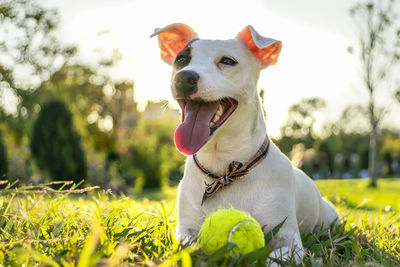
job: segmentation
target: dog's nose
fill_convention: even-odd
[[[178,72],[175,76],[175,85],[176,91],[179,97],[187,97],[193,94],[197,91],[197,84],[200,77],[199,74],[194,71],[188,70]]]

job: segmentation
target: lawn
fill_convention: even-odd
[[[316,181],[316,182],[324,196],[339,207],[341,211],[341,215],[347,216],[355,220],[358,220],[362,217],[366,217],[370,220],[378,220],[380,211],[381,212],[385,213],[385,209],[400,212],[400,179],[380,179],[378,188],[374,188],[368,187],[368,180],[364,179],[358,180],[334,180]]]
[[[62,193],[55,193],[46,187],[32,188],[15,187],[0,191],[0,266],[133,266],[142,265],[146,266],[178,264],[184,266],[198,265],[205,266],[235,265],[240,266],[246,265],[263,266],[271,246],[238,258],[229,258],[229,246],[208,257],[202,254],[201,249],[195,246],[183,247],[174,239],[173,232],[176,222],[175,196],[177,188],[169,188],[161,192],[147,192],[133,196],[113,195],[109,190],[93,189],[86,193],[64,189]],[[317,181],[322,193],[336,205],[345,223],[327,236],[315,235],[303,236],[303,243],[307,251],[302,266],[400,266],[400,179],[380,179],[377,189],[367,187],[367,180],[341,180]],[[290,262],[284,265],[294,266]]]

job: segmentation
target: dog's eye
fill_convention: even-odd
[[[219,63],[226,65],[233,66],[237,64],[238,62],[232,58],[227,57],[223,56],[225,57],[222,57]]]
[[[176,58],[175,63],[178,67],[183,67],[189,64],[190,60],[190,58],[188,56],[184,55],[180,55]]]

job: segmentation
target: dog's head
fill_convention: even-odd
[[[171,86],[172,95],[178,102],[182,110],[182,123],[175,132],[175,142],[179,150],[188,156],[195,153],[232,118],[239,106],[245,103],[251,104],[257,94],[256,89],[259,73],[263,68],[276,63],[281,49],[281,42],[276,40],[264,37],[257,33],[252,26],[245,27],[234,39],[226,40],[201,40],[193,29],[184,24],[173,24],[157,30],[150,36],[158,36],[162,60],[173,67]]]

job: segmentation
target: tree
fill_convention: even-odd
[[[294,144],[299,143],[304,143],[307,148],[312,147],[314,143],[316,135],[314,127],[316,119],[314,114],[322,109],[327,105],[323,99],[316,97],[311,98],[306,98],[302,99],[298,102],[290,106],[288,112],[287,119],[284,125],[280,129],[282,138],[279,142],[279,146],[285,153],[289,152]]]
[[[296,137],[300,137],[310,135],[314,135],[314,125],[316,120],[315,117],[315,112],[320,110],[326,106],[326,104],[324,100],[320,98],[316,97],[306,98],[302,99],[297,103],[290,106],[288,112],[288,118],[285,124],[281,127],[281,132],[286,135],[291,135]]]
[[[7,151],[5,146],[3,142],[2,136],[2,132],[0,130],[0,180],[3,176],[7,176],[8,166]]]
[[[398,74],[394,69],[400,58],[400,54],[399,50],[400,44],[400,28],[396,29],[399,25],[395,25],[399,16],[396,12],[398,5],[394,0],[383,0],[381,1],[370,1],[359,3],[351,8],[350,13],[355,21],[358,22],[358,28],[359,32],[358,41],[359,42],[357,54],[360,61],[363,75],[362,80],[369,97],[368,112],[368,116],[370,127],[369,158],[369,173],[371,177],[370,186],[376,186],[377,180],[377,169],[376,171],[379,133],[379,128],[386,111],[382,106],[378,106],[377,99],[378,93],[383,90],[395,93],[396,83],[394,79],[398,78]],[[349,52],[353,52],[353,48],[349,48]]]
[[[360,104],[361,105],[348,105],[342,112],[338,120],[327,124],[328,133],[338,133],[342,132],[347,134],[360,133],[364,134],[368,132],[369,126],[369,122],[365,116],[369,112],[364,106]]]
[[[67,104],[74,116],[77,128],[79,132],[85,140],[98,150],[114,151],[114,147],[119,139],[129,138],[130,131],[136,124],[138,116],[137,105],[133,97],[134,93],[134,82],[128,80],[118,81],[114,81],[106,74],[100,74],[98,69],[94,70],[90,66],[79,64],[64,64],[61,68],[54,72],[48,80],[44,82],[35,90],[27,90],[20,93],[20,100],[18,107],[25,110],[24,116],[17,119],[19,123],[23,128],[21,132],[24,133],[31,127],[31,123],[37,115],[41,108],[41,104],[57,99],[69,104]],[[105,68],[100,63],[97,68]],[[10,121],[9,125],[14,122]]]
[[[2,56],[0,64],[0,69],[1,79],[9,85],[2,84],[13,90],[31,88],[34,82],[37,86],[44,79],[48,78],[53,70],[57,68],[58,62],[75,53],[75,47],[63,47],[54,35],[54,30],[58,27],[59,21],[59,17],[56,9],[45,9],[34,1],[30,0],[5,0],[0,3],[0,23],[2,27],[0,42],[0,52]],[[15,74],[20,70],[24,70],[24,81],[17,79]]]
[[[43,106],[34,125],[30,142],[31,151],[36,163],[41,170],[48,172],[53,180],[74,180],[76,183],[86,177],[86,159],[80,143],[80,137],[73,126],[72,115],[63,102],[57,101],[52,101]]]
[[[160,188],[168,183],[168,179],[172,175],[178,175],[181,177],[185,157],[178,152],[175,148],[173,138],[176,118],[166,114],[158,118],[142,118],[135,132],[132,144],[129,149],[125,162],[126,168],[132,168],[136,179],[136,189]]]
[[[46,9],[32,0],[2,0],[0,6],[0,110],[6,112],[0,112],[0,119],[6,122],[9,130],[13,132],[16,141],[20,142],[22,138],[25,124],[26,112],[26,108],[20,107],[14,110],[10,108],[10,95],[16,105],[21,101],[20,97],[28,90],[34,90],[44,80],[48,79],[52,73],[62,65],[67,59],[75,54],[76,50],[75,46],[64,46],[57,40],[54,33],[58,26],[59,22],[59,17],[57,11],[53,9]],[[8,95],[7,99],[4,98]]]

